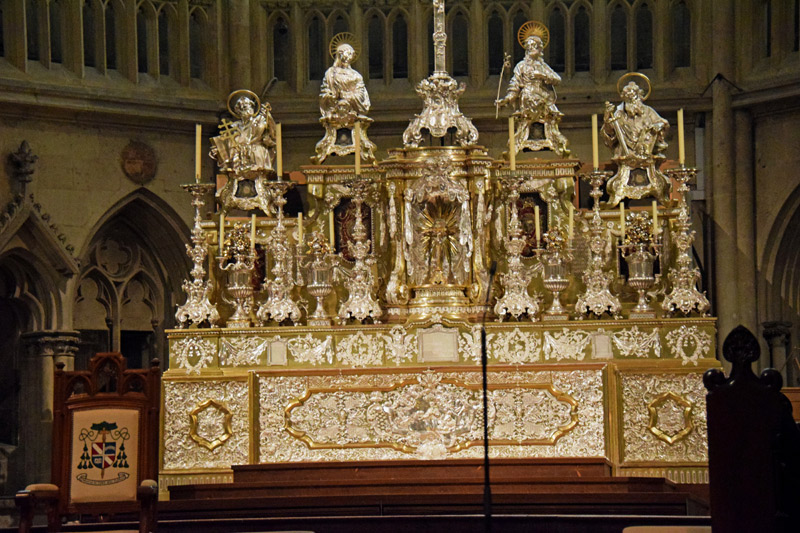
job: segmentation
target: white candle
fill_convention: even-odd
[[[282,157],[282,124],[278,123],[276,126],[276,167],[278,179],[282,179],[283,170]]]
[[[537,243],[537,247],[541,239],[540,216],[539,205],[535,205],[535,232]]]
[[[224,245],[224,233],[225,215],[221,211],[220,215],[219,232],[219,254],[220,256],[225,252],[223,251]]]
[[[299,213],[298,214],[297,220],[298,230],[298,244],[302,243],[303,239],[303,213],[301,212]]]
[[[658,214],[657,201],[653,199],[652,204],[652,232],[654,237],[657,236],[659,231],[658,226]]]
[[[683,107],[677,111],[678,129],[679,155],[679,164],[684,167],[685,161],[685,151],[684,132]]]
[[[597,114],[592,114],[592,155],[593,167],[594,171],[599,169],[599,159],[598,136],[598,121]]]
[[[570,203],[569,206],[569,215],[568,236],[569,240],[572,240],[573,236],[574,228],[574,205]]]
[[[196,124],[195,147],[195,175],[196,183],[200,183],[201,179],[201,149],[202,127],[200,124]]]
[[[250,240],[251,254],[254,254],[255,250],[256,238],[256,222],[257,224],[256,214],[252,214],[251,219],[251,231]]]
[[[516,154],[515,131],[514,117],[509,115],[508,119],[509,150],[509,156],[510,170],[515,171],[516,169]]]
[[[335,252],[335,241],[334,218],[334,213],[332,208],[329,212],[329,235],[331,247],[331,250]]]
[[[624,241],[625,233],[625,211],[624,204],[620,202],[620,225],[621,237]]]
[[[355,171],[356,175],[360,175],[361,171],[361,138],[360,123],[356,121],[354,128],[354,138],[355,160]]]

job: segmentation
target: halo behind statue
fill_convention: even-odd
[[[637,72],[628,72],[619,78],[617,85],[617,92],[622,95],[623,83],[628,80],[634,81],[643,91],[644,89],[643,84],[634,80],[634,78],[641,79],[646,85],[646,91],[642,98],[643,102],[645,100],[650,96],[652,88],[649,78],[644,74]]]
[[[259,97],[253,92],[249,90],[242,89],[232,92],[229,96],[226,105],[229,113],[237,118],[241,118],[238,113],[234,111],[236,104],[241,98],[246,96],[250,98],[255,103],[256,109],[256,113],[261,107],[261,102]],[[233,109],[231,107],[231,103],[235,97],[235,102]]]
[[[353,33],[349,32],[341,32],[335,35],[334,35],[329,44],[329,53],[331,57],[335,59],[337,50],[340,45],[347,44],[351,46],[355,52],[353,60],[354,61],[359,57],[361,50],[361,44]]]
[[[531,20],[524,23],[519,29],[517,33],[517,39],[520,45],[525,49],[525,42],[529,36],[538,36],[542,41],[542,46],[543,50],[549,43],[549,31],[545,25],[538,21]]]

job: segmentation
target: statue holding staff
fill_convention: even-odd
[[[505,97],[495,101],[497,108],[512,104],[516,109],[513,114],[515,118],[515,143],[517,152],[527,149],[533,151],[550,149],[560,157],[568,157],[570,152],[567,148],[567,139],[560,133],[559,124],[563,115],[556,106],[557,95],[554,87],[561,81],[560,76],[543,60],[542,53],[549,40],[549,32],[541,22],[529,21],[522,26],[518,32],[518,41],[525,50],[525,56],[515,67]],[[542,124],[543,131],[541,135],[536,135],[535,124]]]

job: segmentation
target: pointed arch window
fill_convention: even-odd
[[[636,14],[636,46],[637,70],[648,69],[653,67],[653,17],[652,12],[646,3],[642,3],[638,8]]]
[[[204,79],[206,72],[206,55],[204,41],[206,39],[205,30],[207,20],[205,12],[198,8],[191,13],[189,21],[190,77],[200,79]]]
[[[63,27],[62,12],[62,7],[61,2],[51,0],[49,4],[50,61],[53,63],[62,63],[63,59],[62,40],[62,31]]]
[[[452,24],[452,31],[451,46],[453,61],[453,76],[469,76],[469,21],[462,11],[455,13]]]
[[[764,0],[762,6],[763,16],[763,23],[762,27],[764,47],[763,49],[765,57],[770,57],[772,54],[772,0]]]
[[[27,51],[27,59],[33,61],[38,61],[40,57],[39,36],[38,31],[40,27],[38,3],[33,1],[26,2],[26,29]]]
[[[428,67],[429,74],[433,73],[435,66],[434,49],[434,45],[432,37],[434,30],[434,24],[433,19],[432,12],[429,11],[428,26],[428,30],[427,35],[431,37],[428,38]]]
[[[165,7],[159,11],[157,20],[158,28],[158,45],[159,67],[159,74],[165,76],[170,74],[170,39],[169,22]]]
[[[627,37],[627,15],[622,5],[618,3],[612,10],[610,23],[611,27],[610,35],[611,41],[610,45],[611,57],[611,70],[627,70],[627,52],[628,48]]]
[[[368,57],[369,79],[383,79],[384,51],[384,27],[382,17],[376,13],[369,19],[368,28]]]
[[[332,31],[332,35],[336,35],[336,34],[349,31],[349,26],[347,21],[343,15],[337,15],[333,22]]]
[[[406,21],[403,15],[398,15],[395,19],[392,25],[392,75],[394,79],[402,79],[408,77],[408,47],[407,26]]]
[[[96,43],[95,41],[97,33],[95,10],[93,3],[89,0],[84,3],[82,10],[83,28],[83,47],[84,65],[88,67],[96,67]]]
[[[575,67],[575,72],[584,72],[590,70],[590,59],[591,55],[590,48],[591,38],[590,19],[589,14],[585,6],[581,5],[576,12],[574,18],[574,33],[573,37],[574,41]]]
[[[493,11],[490,16],[487,23],[488,49],[488,59],[489,75],[499,75],[502,69],[504,49],[503,20],[498,11]]]
[[[116,18],[112,1],[105,3],[105,13],[104,17],[105,27],[106,65],[106,69],[116,69]]]
[[[680,1],[673,4],[671,13],[672,25],[673,58],[673,65],[676,67],[689,67],[691,62],[691,22],[689,9],[684,1]]]
[[[559,7],[555,7],[551,12],[548,18],[548,27],[550,34],[550,42],[547,48],[549,52],[548,61],[549,65],[557,72],[565,72],[565,21],[564,14]]]
[[[272,33],[273,47],[273,76],[280,80],[287,81],[290,76],[290,61],[291,57],[290,38],[290,30],[287,22],[284,17],[279,17],[274,20]]]
[[[136,20],[136,36],[137,50],[138,72],[141,73],[148,73],[148,52],[147,39],[148,35],[147,18],[143,8],[141,8],[137,11]]]
[[[308,28],[308,75],[310,80],[321,80],[323,75],[325,57],[326,55],[324,39],[324,26],[319,16],[315,15],[310,21]]]
[[[514,16],[513,21],[512,46],[513,51],[512,56],[513,64],[517,63],[523,59],[525,52],[523,48],[519,43],[517,37],[519,28],[527,22],[528,18],[522,10],[518,10]],[[552,39],[552,28],[548,21],[548,27],[551,32],[551,41]],[[554,11],[559,9],[555,8]],[[562,22],[562,28],[563,26],[563,20]]]

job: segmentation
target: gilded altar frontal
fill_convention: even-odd
[[[158,485],[162,500],[178,485],[232,483],[234,465],[416,461],[452,465],[462,459],[605,460],[616,477],[664,477],[677,483],[708,483],[705,371],[720,367],[721,340],[740,322],[759,335],[760,367],[780,370],[788,387],[800,384],[796,350],[800,289],[795,276],[800,225],[800,106],[800,2],[683,0],[404,0],[400,1],[152,0],[137,2],[10,0],[0,3],[0,287],[0,366],[0,439],[0,489],[5,494],[48,478],[54,407],[52,386],[58,362],[67,370],[84,370],[97,352],[121,352],[129,369],[143,369],[155,358],[163,369],[158,446]]]

